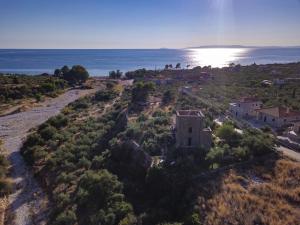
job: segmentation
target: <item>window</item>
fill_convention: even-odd
[[[192,127],[189,127],[189,133],[192,133]]]
[[[275,122],[275,118],[273,118],[272,121]]]
[[[192,144],[192,138],[188,138],[188,146],[190,147]]]

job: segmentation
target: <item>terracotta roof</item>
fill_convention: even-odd
[[[285,107],[272,107],[270,108],[266,108],[258,110],[257,111],[265,114],[270,115],[274,117],[280,118],[287,117],[300,116],[300,111],[293,110]]]

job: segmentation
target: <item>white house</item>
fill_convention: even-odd
[[[230,103],[230,105],[229,109],[231,113],[234,117],[240,117],[242,118],[247,117],[251,117],[251,116],[255,117],[256,115],[256,110],[261,109],[262,105],[262,102],[258,99],[254,97],[246,97],[242,98],[238,101],[234,103]]]
[[[279,128],[285,126],[290,125],[294,121],[300,120],[300,111],[293,110],[289,108],[283,107],[273,107],[269,108],[265,108],[257,110],[257,118],[258,120],[267,124],[273,127]]]

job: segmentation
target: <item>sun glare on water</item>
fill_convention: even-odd
[[[239,63],[239,61],[244,55],[248,50],[245,48],[200,48],[198,49],[190,49],[189,55],[189,59],[192,65],[205,66],[219,67],[223,67],[227,66],[231,63]]]

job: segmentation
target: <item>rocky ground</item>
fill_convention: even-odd
[[[15,191],[9,198],[11,212],[15,217],[13,224],[21,225],[38,224],[44,224],[47,219],[47,215],[48,202],[47,197],[32,174],[30,170],[26,165],[19,151],[23,141],[29,130],[41,124],[53,116],[58,114],[60,110],[70,103],[83,96],[97,91],[99,87],[88,90],[70,90],[56,98],[47,100],[36,107],[29,109],[26,111],[0,117],[0,137],[4,142],[4,146],[8,152],[9,158],[12,165],[12,177],[16,185]]]

